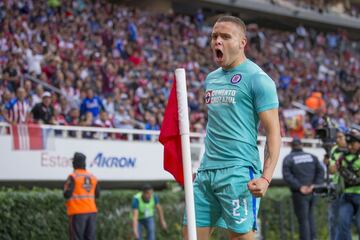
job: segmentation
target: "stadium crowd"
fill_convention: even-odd
[[[285,6],[299,7],[299,8],[311,10],[321,14],[324,13],[332,13],[343,14],[344,16],[351,17],[360,18],[360,5],[354,1],[348,0],[267,0],[274,4]]]
[[[206,107],[204,103],[203,85],[207,73],[215,69],[208,44],[211,29],[206,25],[204,14],[200,11],[194,17],[170,13],[159,14],[98,1],[81,0],[65,1],[52,0],[46,1],[23,0],[19,1],[6,0],[0,2],[0,104],[2,111],[1,121],[16,123],[34,122],[51,124],[107,127],[156,130],[160,128],[165,107],[172,83],[174,70],[179,67],[185,67],[187,75],[191,130],[197,132],[203,132],[206,125]],[[345,31],[330,32],[326,33],[300,26],[293,32],[261,28],[255,24],[248,24],[248,35],[247,56],[261,66],[273,79],[277,84],[282,112],[295,108],[291,105],[295,102],[306,107],[311,113],[301,113],[290,119],[283,114],[281,119],[283,136],[313,137],[315,128],[322,124],[324,116],[329,116],[341,127],[345,128],[351,124],[360,124],[359,104],[360,100],[360,44],[350,39]],[[28,77],[38,79],[59,89],[59,92],[52,91],[34,83]]]

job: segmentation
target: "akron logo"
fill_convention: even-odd
[[[241,74],[237,74],[235,75],[231,78],[231,82],[232,84],[236,84],[240,82],[242,78]]]

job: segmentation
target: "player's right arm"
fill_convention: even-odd
[[[248,183],[249,189],[254,196],[259,197],[263,197],[265,194],[272,178],[278,159],[280,151],[281,140],[280,131],[280,126],[278,112],[279,104],[275,84],[270,77],[263,72],[259,72],[253,76],[252,83],[252,91],[254,102],[255,111],[257,112],[261,123],[265,130],[266,136],[266,143],[264,157],[263,173],[262,178],[254,179]]]
[[[266,133],[266,143],[264,153],[264,157],[263,176],[267,179],[272,179],[273,173],[275,169],[278,159],[280,151],[281,140],[280,131],[280,127],[278,115],[278,108],[259,113],[261,122],[265,129]]]
[[[266,133],[266,143],[264,155],[263,174],[261,178],[255,179],[249,182],[248,186],[252,194],[256,197],[263,197],[266,193],[273,175],[278,159],[280,150],[281,139],[280,132],[280,128],[278,116],[278,108],[267,110],[259,114],[261,122],[265,129]]]

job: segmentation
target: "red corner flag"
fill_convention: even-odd
[[[160,133],[159,139],[160,143],[164,146],[164,169],[173,175],[176,181],[183,186],[184,184],[184,178],[183,169],[182,158],[181,137],[179,129],[178,104],[176,92],[176,80],[175,80],[172,87],[169,98],[168,103],[165,110],[164,117],[161,128]]]

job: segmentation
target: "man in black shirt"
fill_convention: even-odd
[[[32,110],[31,112],[33,116],[33,119],[35,123],[46,124],[54,124],[54,110],[51,104],[51,96],[50,92],[44,92],[42,96],[42,102],[35,105]]]
[[[315,225],[313,213],[315,202],[315,196],[312,195],[314,184],[322,184],[324,177],[324,170],[317,157],[309,153],[304,152],[302,149],[302,142],[298,139],[293,139],[292,144],[292,152],[286,156],[283,162],[283,179],[289,186],[292,192],[292,196],[294,208],[299,224],[299,228],[300,240],[311,240],[316,239]]]

